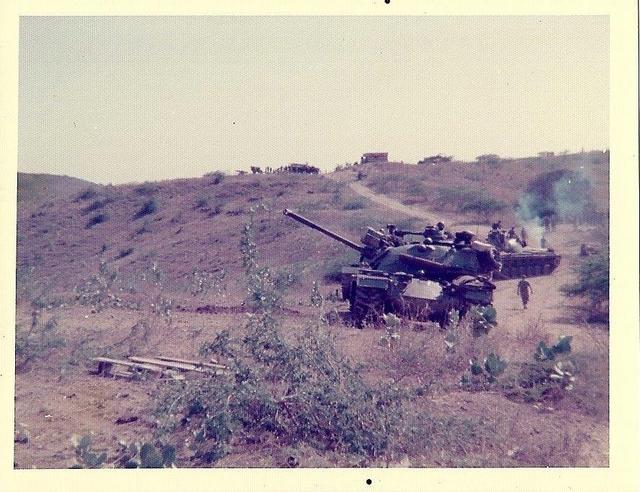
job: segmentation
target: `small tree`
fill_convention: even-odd
[[[597,254],[586,257],[575,269],[577,276],[577,281],[570,284],[563,285],[561,289],[564,294],[568,296],[581,296],[589,300],[590,320],[599,320],[608,319],[609,278],[609,250],[607,246],[604,250]]]

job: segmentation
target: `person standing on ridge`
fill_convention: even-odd
[[[525,275],[523,275],[517,286],[517,291],[521,299],[523,305],[523,309],[527,309],[527,304],[529,300],[529,293],[533,293],[531,286],[527,280]]]

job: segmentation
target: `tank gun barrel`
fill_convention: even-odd
[[[287,209],[284,209],[283,214],[311,228],[316,230],[341,243],[361,253],[361,254],[365,253],[365,248],[337,234],[332,231],[321,226],[311,221],[306,218]]]

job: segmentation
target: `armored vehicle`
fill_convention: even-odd
[[[487,242],[494,246],[498,252],[502,267],[500,271],[494,273],[494,279],[503,279],[518,278],[524,275],[531,277],[547,275],[551,274],[560,264],[561,256],[556,253],[550,248],[535,248],[527,246],[517,235],[511,234],[512,238],[501,228],[496,223],[487,236]]]
[[[488,278],[500,266],[494,259],[492,247],[473,240],[473,235],[465,231],[456,234],[452,240],[434,240],[430,237],[421,242],[405,243],[398,239],[407,234],[424,234],[410,231],[399,231],[393,227],[388,228],[395,234],[389,234],[369,228],[359,244],[341,236],[289,210],[284,210],[285,215],[326,235],[360,253],[360,264],[343,267],[341,275],[342,295],[344,300],[349,301],[351,315],[356,326],[361,327],[365,322],[377,322],[382,314],[390,312],[436,321],[445,327],[452,309],[457,309],[462,317],[474,305],[482,307],[489,316],[495,318],[495,312],[491,305],[495,286]]]

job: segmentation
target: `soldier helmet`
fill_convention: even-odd
[[[526,274],[523,274],[522,277],[523,280],[526,279]]]
[[[441,221],[436,224],[436,225],[439,230],[444,230],[445,228],[445,224]]]

